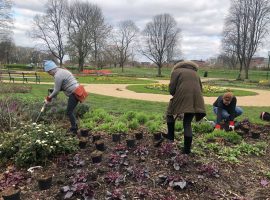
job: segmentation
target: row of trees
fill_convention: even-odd
[[[36,15],[34,19],[33,29],[28,33],[31,37],[39,40],[45,49],[49,50],[55,58],[57,58],[62,66],[64,56],[67,55],[73,60],[77,61],[79,65],[79,70],[83,70],[83,66],[86,61],[94,63],[95,66],[101,67],[105,65],[108,61],[115,64],[119,64],[123,71],[124,64],[134,56],[135,52],[139,52],[154,62],[158,67],[158,75],[161,75],[161,68],[165,62],[168,62],[180,56],[177,48],[179,49],[180,30],[174,18],[168,14],[162,14],[154,16],[152,21],[146,24],[145,28],[141,33],[134,22],[130,20],[121,21],[117,27],[113,27],[105,22],[102,10],[96,5],[88,2],[76,1],[69,2],[65,0],[49,0],[46,6],[46,12],[42,15]]]
[[[224,27],[222,44],[223,50],[223,58],[233,69],[238,63],[240,67],[238,79],[242,79],[243,78],[248,79],[248,73],[251,61],[252,58],[258,49],[262,44],[269,32],[270,16],[270,0],[231,0],[231,6],[229,12],[229,14],[226,18]]]

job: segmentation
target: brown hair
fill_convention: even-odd
[[[231,101],[233,97],[233,93],[231,92],[227,92],[223,95],[223,99],[227,101]]]

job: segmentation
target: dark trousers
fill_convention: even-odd
[[[69,96],[67,108],[67,115],[69,118],[71,125],[71,130],[76,130],[78,129],[76,121],[76,118],[74,114],[74,110],[76,107],[78,103],[78,101],[75,96],[76,95],[72,94]]]
[[[191,123],[194,116],[194,113],[185,113],[184,115],[183,124],[184,132],[184,136],[191,137],[192,137],[192,130]]]

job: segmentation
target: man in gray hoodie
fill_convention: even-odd
[[[49,60],[45,60],[44,63],[44,71],[49,72],[47,73],[54,77],[54,89],[52,93],[48,96],[45,99],[45,103],[47,103],[51,102],[52,98],[56,97],[60,91],[63,91],[68,98],[67,113],[68,116],[71,124],[71,129],[70,127],[69,131],[75,134],[77,134],[78,127],[76,121],[75,115],[74,114],[74,110],[77,105],[79,101],[76,97],[74,93],[75,89],[79,86],[79,84],[75,77],[73,76],[71,72],[65,69],[61,68],[58,67],[53,61]]]

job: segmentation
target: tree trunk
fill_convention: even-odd
[[[162,64],[158,64],[158,77],[161,77],[161,70]]]
[[[84,59],[85,58],[80,57],[79,60],[79,70],[80,72],[83,71]]]

